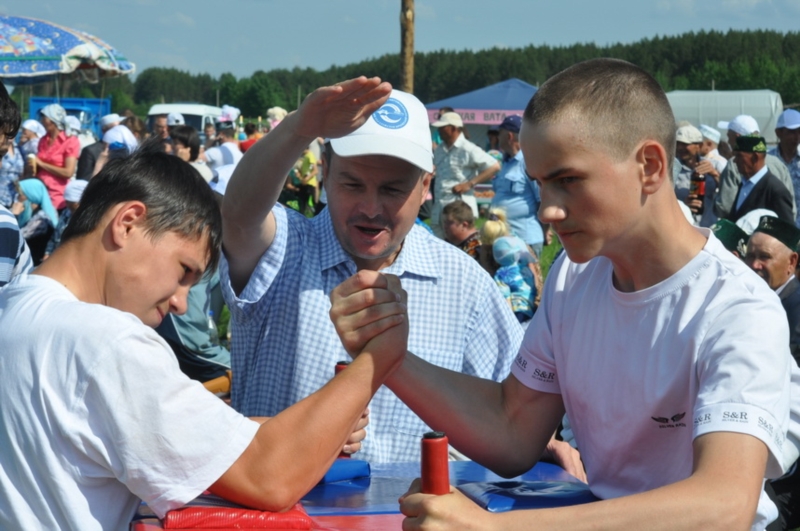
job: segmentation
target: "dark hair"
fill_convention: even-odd
[[[62,237],[62,243],[88,234],[94,231],[110,208],[120,203],[128,201],[141,201],[147,208],[145,231],[154,239],[168,232],[175,232],[184,237],[191,239],[207,238],[209,263],[206,271],[214,271],[219,260],[222,232],[222,223],[220,211],[210,187],[193,167],[179,158],[159,151],[158,142],[146,142],[130,156],[109,161],[99,173],[90,180],[82,196],[80,205],[73,215]]]
[[[248,122],[244,127],[244,131],[247,136],[251,135],[257,132],[257,125],[251,122]]]
[[[173,127],[170,133],[173,143],[178,142],[190,149],[190,161],[195,161],[199,155],[200,141],[199,135],[193,127],[185,125]]]
[[[217,128],[218,134],[219,134],[227,138],[231,139],[235,138],[236,134],[235,132],[235,128],[232,124],[228,126],[229,122],[222,122],[219,128]]]
[[[126,126],[134,135],[137,139],[141,140],[144,139],[147,134],[146,124],[141,119],[134,115],[124,117],[122,125]]]
[[[653,77],[636,65],[617,59],[600,58],[586,61],[576,64],[548,79],[532,97],[523,116],[529,123],[553,123],[573,113],[577,120],[592,136],[608,148],[610,156],[618,160],[627,158],[638,143],[646,139],[655,140],[666,150],[670,173],[675,153],[676,139],[675,119],[663,89]]]
[[[9,138],[13,138],[18,132],[21,122],[21,117],[18,106],[10,97],[5,87],[0,82],[0,132],[4,133]]]
[[[444,206],[442,212],[442,218],[451,218],[459,223],[468,222],[469,226],[473,228],[475,219],[472,209],[466,202],[460,200],[456,200]]]

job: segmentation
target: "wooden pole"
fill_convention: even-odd
[[[400,0],[402,1],[400,18],[401,28],[401,64],[400,87],[403,92],[413,93],[414,87],[414,0]]]

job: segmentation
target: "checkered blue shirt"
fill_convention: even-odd
[[[233,407],[247,416],[272,416],[317,390],[333,377],[336,361],[349,359],[329,318],[330,291],[357,271],[355,263],[338,243],[327,209],[311,220],[277,205],[273,210],[277,227],[274,242],[261,258],[247,285],[237,298],[231,287],[227,261],[223,258],[220,271],[224,296],[231,310],[233,383],[232,390]],[[410,325],[409,350],[430,362],[453,370],[499,381],[506,377],[522,340],[523,331],[490,276],[467,254],[415,226],[409,233],[395,262],[382,272],[398,275],[407,294]],[[368,435],[357,457],[376,463],[419,460],[420,437],[430,429],[386,387],[381,387],[371,402]]]

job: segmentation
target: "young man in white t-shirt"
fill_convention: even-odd
[[[594,493],[604,501],[575,507],[489,514],[457,491],[438,497],[420,494],[418,481],[401,500],[405,529],[665,529],[763,529],[778,513],[763,493],[763,479],[780,476],[787,460],[791,357],[788,350],[788,329],[778,298],[707,230],[691,227],[679,209],[671,180],[675,143],[675,121],[663,90],[649,74],[626,62],[602,58],[577,64],[545,82],[527,108],[520,138],[529,176],[541,186],[540,220],[553,226],[567,252],[551,268],[540,307],[528,329],[511,374],[502,384],[437,369],[410,353],[386,384],[434,429],[446,431],[453,447],[504,476],[518,475],[533,466],[566,410]],[[348,351],[355,355],[373,334],[362,311],[363,287],[347,281],[335,290],[331,314]]]
[[[396,337],[381,335],[370,347],[381,354],[360,359],[317,392],[270,419],[247,419],[183,374],[169,346],[153,330],[169,312],[184,313],[189,289],[217,264],[222,233],[221,216],[211,190],[191,166],[176,157],[142,149],[129,158],[111,161],[89,184],[56,252],[33,273],[19,276],[0,292],[0,375],[0,529],[126,530],[141,498],[161,517],[207,490],[246,506],[278,511],[289,507],[315,485],[343,448],[347,453],[358,449],[366,421],[362,414],[373,394],[405,353],[405,326],[395,327]],[[402,304],[399,299],[386,302],[389,307]]]

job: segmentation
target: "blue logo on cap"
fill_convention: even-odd
[[[398,100],[390,97],[385,104],[372,115],[373,118],[378,125],[390,129],[398,129],[403,127],[408,123],[409,115],[405,106]]]

